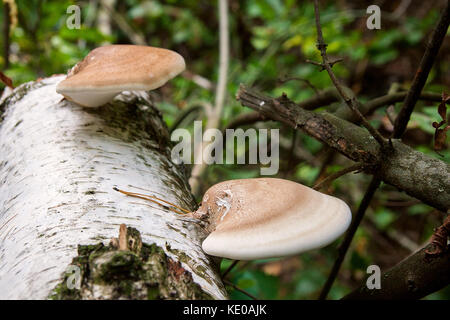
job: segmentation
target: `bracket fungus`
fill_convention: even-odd
[[[185,62],[182,56],[173,51],[155,47],[131,45],[109,45],[94,49],[80,62],[69,71],[67,78],[57,85],[56,91],[61,94],[68,100],[86,107],[98,107],[112,100],[119,92],[130,90],[152,90],[160,87],[180,73],[185,70]]]
[[[206,217],[209,222],[209,235],[202,244],[203,250],[210,255],[240,260],[249,260],[287,256],[322,247],[328,245],[341,235],[349,226],[351,219],[351,212],[346,203],[339,199],[319,192],[297,183],[287,180],[272,178],[257,178],[226,181],[212,186],[204,195],[201,206],[193,215],[199,218]]]
[[[331,243],[346,231],[351,221],[351,212],[346,203],[339,199],[319,192],[303,185],[287,180],[272,178],[255,178],[225,181],[212,186],[204,195],[201,205],[195,212],[187,213],[191,217],[205,221],[207,230],[209,234],[202,244],[203,250],[209,255],[239,260],[250,260],[288,256],[323,247]],[[130,196],[137,196],[154,202],[155,197],[117,190]],[[175,213],[184,214],[178,210],[172,209]]]

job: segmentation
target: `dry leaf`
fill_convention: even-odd
[[[446,103],[450,101],[450,96],[442,92],[442,100],[438,107],[438,112],[442,119],[439,123],[437,122],[433,122],[432,125],[435,129],[434,142],[434,149],[436,152],[445,149],[446,145],[447,131],[450,130],[450,126],[447,119],[447,110]],[[446,126],[441,129],[444,124]]]

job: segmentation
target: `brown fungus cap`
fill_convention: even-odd
[[[69,71],[67,78],[58,84],[56,91],[69,100],[86,107],[95,107],[105,104],[122,91],[133,90],[152,90],[162,86],[185,69],[185,62],[182,56],[173,51],[165,49],[146,46],[126,45],[109,45],[94,49],[80,62]]]
[[[202,245],[204,251],[209,255],[241,260],[249,260],[287,256],[322,247],[331,243],[347,229],[351,220],[351,212],[348,206],[340,199],[321,193],[303,185],[287,180],[271,178],[257,178],[226,181],[212,186],[204,195],[200,208],[193,213],[193,217],[206,219],[209,223],[210,234],[204,241]]]

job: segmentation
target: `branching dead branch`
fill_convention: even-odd
[[[314,1],[315,14],[315,18],[317,33],[317,47],[321,54],[323,63],[322,64],[327,71],[333,83],[346,104],[353,112],[357,117],[357,118],[363,125],[371,134],[383,148],[388,146],[386,139],[373,127],[361,113],[360,110],[361,104],[351,90],[344,90],[344,89],[338,78],[337,78],[332,70],[332,65],[330,61],[326,51],[327,45],[324,41],[320,21],[320,16],[319,9],[318,0]]]
[[[448,0],[443,10],[438,23],[434,30],[430,41],[428,44],[419,66],[414,77],[411,87],[406,97],[402,108],[400,111],[395,123],[393,137],[397,139],[401,138],[406,129],[414,108],[428,77],[429,73],[436,58],[445,36],[450,23],[450,1]]]
[[[445,190],[450,190],[450,165],[440,160],[428,156],[411,148],[396,139],[392,141],[394,148],[393,152],[383,152],[380,146],[367,131],[363,128],[326,112],[314,112],[302,109],[295,103],[284,96],[274,99],[242,86],[236,95],[242,105],[254,109],[266,118],[278,121],[300,130],[322,142],[355,162],[360,162],[375,166],[378,165],[378,173],[383,181],[432,206],[439,210],[446,211],[450,206],[450,194]]]

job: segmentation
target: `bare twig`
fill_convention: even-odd
[[[246,295],[252,299],[254,300],[258,300],[258,298],[244,290],[240,288],[228,280],[224,279],[223,282],[228,285],[229,285],[235,289],[236,290]]]
[[[294,80],[303,82],[309,87],[317,94],[319,94],[319,92],[317,88],[308,80],[303,78],[297,77],[287,77],[283,78],[277,79],[279,80],[277,81],[283,84],[289,81],[290,81]]]
[[[7,1],[3,3],[4,8],[3,13],[3,39],[4,37],[3,46],[4,68],[6,70],[9,66],[9,60],[10,38],[10,27],[11,23],[10,14],[10,5]]]
[[[349,228],[346,233],[343,241],[340,246],[338,250],[338,256],[335,261],[329,276],[320,294],[319,299],[321,300],[325,300],[336,278],[346,254],[349,248],[355,234],[373,197],[381,182],[381,180],[376,176],[374,176],[371,181],[369,186],[363,198],[356,214]]]
[[[228,69],[229,63],[229,37],[228,14],[228,0],[219,0],[219,25],[220,23],[219,32],[220,36],[219,53],[219,75],[218,82],[216,90],[215,109],[215,116],[218,125],[218,119],[220,118],[224,104],[226,91]]]
[[[395,112],[394,105],[390,105],[386,110],[386,114],[391,124],[394,125],[395,121],[395,120],[397,116]]]
[[[292,141],[293,140],[286,137],[280,137],[279,143],[281,148],[289,152],[293,151],[292,155],[293,157],[292,166],[291,164],[290,168],[294,168],[297,163],[303,162],[307,163],[312,166],[317,166],[320,164],[316,156],[304,148],[297,142],[293,150],[292,149],[293,146]],[[298,141],[300,136],[297,136],[297,141]]]
[[[391,104],[403,101],[407,94],[407,92],[398,92],[396,93],[389,93],[385,95],[375,98],[362,105],[360,110],[362,114],[366,116],[371,115],[375,111],[380,108]],[[334,114],[339,117],[344,119],[353,121],[357,122],[358,120],[353,113],[347,106],[342,106],[335,111]],[[439,93],[424,92],[420,95],[420,99],[430,101],[439,102],[443,99]],[[351,112],[349,115],[349,111]]]
[[[322,33],[322,30],[320,22],[320,16],[319,11],[318,0],[314,0],[315,13],[315,17],[317,33],[317,41],[318,39],[317,47],[321,54],[323,62],[323,65],[327,71],[333,83],[341,96],[345,102],[348,106],[358,118],[358,119],[371,134],[382,147],[387,146],[387,142],[385,138],[368,122],[359,110],[361,105],[354,94],[352,92],[344,90],[339,80],[335,75],[332,69],[331,63],[328,57],[326,52],[327,44],[325,44]]]
[[[411,87],[406,97],[402,108],[400,111],[395,123],[393,137],[397,139],[402,137],[402,136],[406,130],[408,122],[427,79],[430,71],[445,37],[448,28],[450,23],[450,1],[447,0],[446,6],[443,10],[441,16],[437,25],[433,32],[431,39],[427,46],[426,50],[414,77]]]
[[[323,106],[325,106],[338,101],[340,100],[339,92],[338,94],[337,90],[333,87],[329,87],[331,88],[328,88],[318,92],[318,94],[310,98],[304,100],[299,103],[298,102],[298,107],[308,110],[313,110]]]
[[[288,159],[286,169],[284,172],[284,178],[288,178],[287,177],[295,166],[295,150],[297,146],[297,141],[299,138],[299,133],[296,129],[292,129],[292,140],[291,145],[289,151]]]
[[[402,0],[398,7],[395,10],[392,14],[392,18],[397,19],[402,18],[403,15],[406,11],[411,3],[411,0]]]
[[[313,110],[330,104],[339,101],[340,97],[336,89],[333,87],[320,91],[312,97],[297,103],[297,107],[307,110]],[[388,94],[372,99],[363,105],[361,111],[364,115],[373,113],[376,110],[386,105],[403,101],[407,94],[407,92],[397,92],[399,93]],[[231,120],[225,129],[231,129],[261,121],[272,121],[272,119],[265,117],[259,112],[254,112],[250,113],[244,113]],[[420,99],[425,100],[439,102],[443,99],[439,93],[423,92],[420,97]],[[348,117],[348,108],[344,106],[337,109],[334,114],[346,120],[352,120],[353,112]]]
[[[241,85],[236,97],[242,105],[257,111],[267,118],[286,124],[291,127],[301,130],[310,136],[324,143],[353,161],[371,164],[379,164],[378,172],[384,181],[404,191],[409,195],[423,201],[439,210],[447,210],[450,206],[450,195],[446,190],[450,188],[450,169],[448,164],[438,159],[430,157],[409,147],[397,140],[391,141],[396,152],[384,152],[367,130],[341,118],[326,112],[314,112],[302,109],[285,96],[274,98],[261,94],[254,90]],[[427,162],[425,167],[421,161]]]
[[[317,62],[312,60],[306,59],[305,62],[321,67],[320,71],[326,70],[326,67],[324,63]],[[331,60],[328,63],[328,65],[332,68],[334,65],[335,64],[343,61],[342,57],[337,59]]]
[[[364,278],[363,284],[358,288],[342,299],[385,300],[404,299],[419,299],[439,290],[450,284],[450,250],[440,255],[429,256],[426,252],[432,248],[432,245],[427,245],[399,263],[391,269],[383,273],[380,278],[381,282],[381,288],[376,290],[368,289]]]
[[[229,61],[229,38],[228,15],[228,4],[227,0],[219,0],[219,32],[220,36],[219,51],[219,77],[216,89],[215,106],[211,113],[207,114],[208,117],[207,122],[206,129],[215,128],[219,127],[221,117],[225,99]],[[202,163],[193,165],[189,182],[192,192],[194,195],[199,192],[200,178],[203,174],[206,168],[207,164],[202,161],[200,162]],[[193,152],[195,152],[195,159],[202,159],[203,144]]]
[[[203,105],[195,104],[194,105],[190,107],[185,110],[177,117],[170,129],[170,132],[171,134],[174,130],[178,128],[178,127],[190,114],[199,112],[200,111],[204,110],[204,106]]]
[[[223,272],[221,276],[223,280],[224,278],[225,280],[225,278],[231,271],[240,261],[241,260],[234,260],[232,264]]]
[[[256,122],[262,121],[266,121],[266,119],[264,116],[257,112],[252,112],[248,113],[243,113],[231,120],[230,121],[225,129],[234,129],[243,126],[255,123]]]
[[[194,73],[188,70],[187,70],[182,73],[182,75],[183,77],[192,81],[200,87],[207,90],[211,90],[215,88],[215,85],[208,79],[200,75]]]
[[[139,32],[133,29],[122,15],[118,13],[114,10],[107,1],[103,0],[101,0],[101,5],[106,9],[113,19],[121,31],[126,34],[133,44],[140,45],[146,45],[146,41],[144,35],[143,35]]]
[[[355,171],[360,171],[364,169],[367,165],[363,163],[357,163],[355,164],[350,166],[330,175],[325,178],[313,186],[313,189],[318,190],[319,190],[332,181],[348,173]]]
[[[336,88],[332,87],[319,91],[316,95],[297,103],[297,107],[307,110],[314,110],[321,107],[326,106],[332,103],[339,101],[341,98]],[[387,94],[373,99],[362,105],[361,111],[364,115],[371,114],[376,110],[386,105],[403,101],[407,94],[407,92],[399,92],[397,93]],[[423,92],[420,96],[420,100],[425,100],[437,102],[441,102],[442,98],[441,94],[430,92]],[[340,117],[347,120],[351,120],[351,117],[346,116],[349,110],[347,106],[341,106],[333,113]],[[257,112],[253,114],[245,117],[249,119],[256,119],[263,116],[257,116]],[[270,118],[258,120],[261,121],[270,121]],[[241,117],[237,116],[236,121]]]
[[[323,160],[321,163],[320,167],[319,172],[315,180],[314,185],[318,183],[322,178],[325,174],[328,167],[334,160],[336,155],[336,151],[330,148],[329,149],[326,145],[323,147],[324,153]]]

